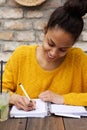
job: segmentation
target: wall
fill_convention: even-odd
[[[62,5],[63,4],[65,0],[46,0],[46,2],[36,7],[25,7],[20,5],[15,2],[15,0],[0,0],[0,60],[3,59],[1,60],[7,61],[11,54],[17,46],[25,44],[41,43],[41,42],[43,39],[44,34],[43,33],[43,28],[52,11],[58,6]],[[84,20],[85,24],[84,29],[78,41],[79,44],[77,44],[75,45],[81,47],[85,50],[87,50],[87,42],[86,44],[87,38],[87,15],[85,15]]]

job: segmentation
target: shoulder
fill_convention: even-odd
[[[33,45],[22,45],[16,48],[15,51],[17,52],[20,51],[18,52],[22,51],[26,51],[25,52],[30,50],[36,48],[37,45],[35,44]]]
[[[77,63],[86,62],[87,64],[87,54],[80,48],[79,48],[74,47],[70,48],[67,54],[67,56],[69,60],[74,62],[75,61]]]
[[[73,47],[69,49],[68,54],[74,56],[85,56],[83,55],[87,56],[87,54],[80,48]]]
[[[12,54],[9,59],[9,60],[13,59],[11,60],[15,59],[13,60],[18,59],[26,59],[24,58],[31,56],[29,55],[33,54],[33,51],[34,53],[36,46],[37,48],[37,44],[32,44],[34,45],[22,45],[16,48]]]
[[[34,49],[35,51],[35,49],[37,46],[37,44],[32,44],[34,45],[22,45],[18,47],[14,50],[13,55],[25,55],[31,53]]]

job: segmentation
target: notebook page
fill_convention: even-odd
[[[42,101],[39,99],[35,99],[36,101],[36,109],[31,111],[18,110],[16,107],[17,106],[13,106],[10,112],[10,117],[17,117],[15,118],[24,117],[43,117],[47,116],[46,103]]]
[[[81,106],[75,106],[67,105],[63,105],[51,104],[51,113],[62,114],[73,114],[74,115],[75,113],[75,116],[82,116],[80,115],[84,113],[85,114],[87,114],[87,112],[85,108]]]
[[[55,115],[60,116],[67,117],[76,118],[80,118],[82,116],[73,114],[68,114],[62,113],[64,114],[60,113],[55,113]]]

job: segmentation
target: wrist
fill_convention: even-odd
[[[18,95],[14,93],[14,94],[11,95],[9,100],[9,104],[10,104],[14,105],[16,100],[17,100]]]
[[[62,95],[60,99],[60,104],[64,104],[64,97]]]
[[[64,97],[63,96],[59,96],[58,94],[57,103],[58,104],[64,104]]]

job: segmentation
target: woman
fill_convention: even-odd
[[[80,35],[82,31],[84,23],[83,22],[82,16],[84,16],[87,11],[87,1],[85,0],[84,1],[80,0],[69,0],[63,5],[65,6],[58,7],[52,14],[45,28],[45,34],[44,39],[42,45],[21,46],[19,47],[15,50],[10,58],[7,63],[5,69],[3,76],[3,91],[5,91],[9,90],[10,94],[10,102],[8,103],[16,105],[18,109],[31,110],[35,109],[35,103],[34,101],[30,102],[29,101],[24,95],[24,94],[19,85],[19,83],[22,83],[29,96],[32,98],[39,98],[44,101],[47,101],[59,104],[80,105],[87,106],[87,56],[81,49],[72,47]]]

